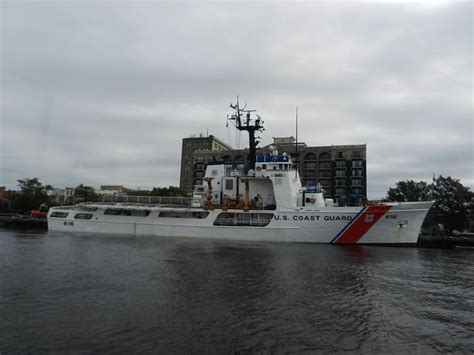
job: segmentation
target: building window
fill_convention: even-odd
[[[304,164],[304,168],[307,169],[315,169],[316,167],[316,163],[314,162],[305,162]]]
[[[346,183],[345,179],[337,179],[336,182],[336,186],[345,186],[346,184]]]
[[[325,179],[321,179],[320,182],[322,187],[328,189],[330,188],[330,180]]]
[[[315,186],[316,184],[314,179],[306,179],[304,185],[307,186]]]
[[[322,169],[329,169],[331,167],[330,162],[320,162],[319,164],[319,168]]]
[[[343,152],[337,152],[336,155],[336,159],[345,159],[345,153]]]
[[[338,161],[336,161],[336,167],[339,168],[345,168],[346,166],[346,161],[342,160]]]
[[[330,154],[326,152],[324,152],[319,155],[319,160],[330,160],[331,158],[330,159]]]
[[[353,151],[352,154],[352,158],[355,159],[360,159],[362,158],[362,154],[361,151]]]
[[[362,186],[362,179],[360,178],[353,178],[352,181],[352,186],[358,187]]]
[[[346,174],[345,170],[336,170],[336,177],[345,177],[346,175]]]
[[[313,153],[309,153],[305,155],[304,159],[307,160],[316,160],[316,155]]]
[[[304,174],[305,177],[316,177],[316,171],[305,171]]]
[[[319,171],[319,177],[322,178],[326,177],[330,177],[330,171]]]
[[[352,163],[352,167],[355,168],[362,168],[362,160],[353,160]]]
[[[345,188],[339,188],[341,187],[337,188],[336,187],[335,192],[336,196],[345,196]]]

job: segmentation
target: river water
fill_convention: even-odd
[[[455,352],[472,354],[474,350],[474,250],[449,250],[390,247],[234,242],[186,239],[119,237],[19,231],[0,229],[0,353],[94,352],[99,353],[159,352],[164,353],[302,352],[411,353],[421,354]]]

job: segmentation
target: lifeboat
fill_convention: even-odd
[[[30,211],[31,216],[35,218],[47,218],[49,208],[46,205],[42,204],[39,209],[34,209]]]

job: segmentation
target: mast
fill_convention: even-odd
[[[252,118],[252,113],[256,112],[256,110],[252,110],[246,109],[246,105],[242,108],[240,107],[239,102],[239,97],[237,96],[237,104],[230,104],[230,107],[235,110],[235,113],[227,118],[232,121],[236,128],[240,131],[247,131],[249,136],[249,153],[247,161],[247,165],[248,169],[255,169],[256,157],[256,150],[257,146],[260,142],[255,138],[260,138],[255,136],[255,132],[262,132],[265,130],[263,126],[263,121],[259,115],[255,114],[256,118]]]

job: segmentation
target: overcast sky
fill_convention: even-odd
[[[119,2],[100,1],[46,2],[1,1],[1,79],[0,184],[15,189],[17,178],[38,177],[41,182],[60,187],[85,185],[118,184],[141,189],[179,184],[181,142],[183,137],[208,131],[236,148],[235,129],[225,127],[229,106],[237,94],[264,118],[266,129],[263,144],[272,143],[272,137],[294,135],[294,107],[299,106],[299,139],[310,145],[367,144],[369,198],[381,198],[398,180],[409,179],[430,181],[433,174],[456,177],[472,189],[474,185],[473,128],[473,7],[471,2],[321,2],[309,3],[235,2],[231,3],[191,2],[175,3],[123,1]],[[242,146],[249,144],[243,136]]]

